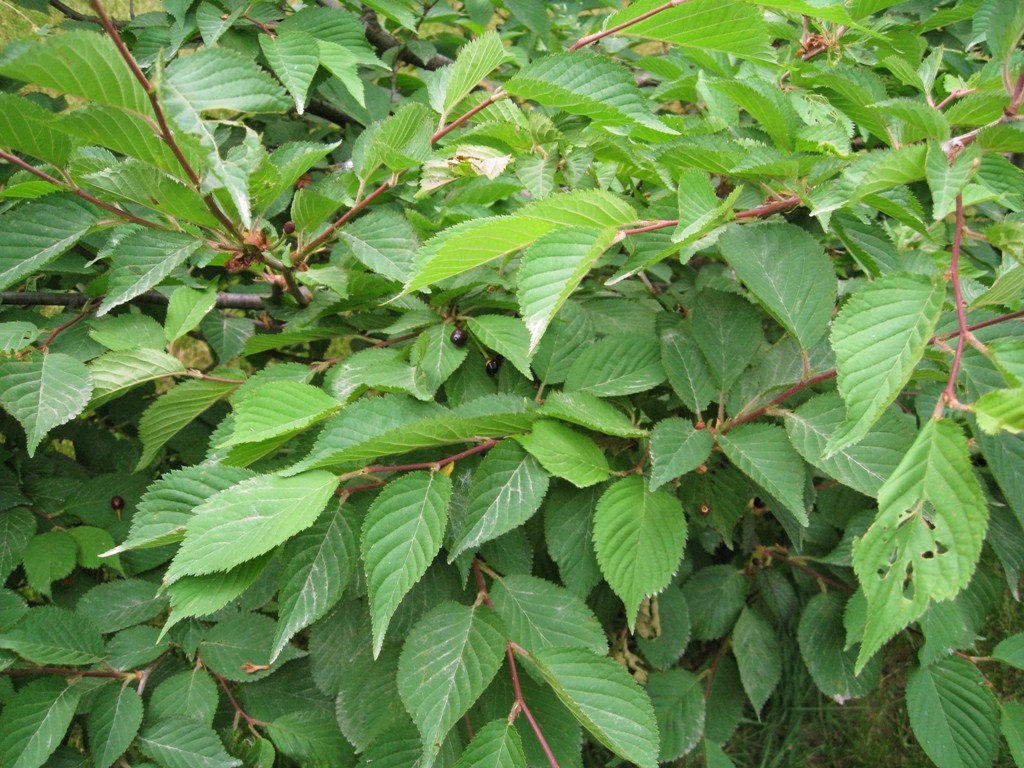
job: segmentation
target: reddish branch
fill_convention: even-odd
[[[800,204],[802,200],[797,196],[790,196],[785,198],[767,203],[747,210],[736,212],[734,218],[741,219],[757,218],[786,210]],[[640,234],[680,225],[680,219],[667,219],[651,222],[639,227],[625,229],[620,231],[620,235],[625,236]]]
[[[73,318],[53,329],[45,341],[39,345],[39,349],[44,352],[48,351],[48,347],[59,334],[68,328],[74,325],[85,317],[101,303],[97,300],[87,305]]]
[[[469,456],[484,452],[497,445],[498,439],[486,439],[475,446],[444,458],[434,461],[422,462],[399,465],[373,465],[339,476],[342,481],[372,474],[403,471],[426,470],[436,470]],[[347,488],[339,491],[339,493],[349,493],[359,488]],[[376,487],[376,483],[368,487]]]
[[[524,650],[510,640],[506,640],[506,654],[509,664],[511,680],[513,684],[515,698],[508,722],[512,723],[520,711],[526,717],[552,768],[560,767],[540,728],[525,700],[521,689],[515,657],[515,653],[526,654]],[[479,560],[474,559],[472,568],[480,596],[486,605],[494,611],[495,607],[488,593],[481,569]]]
[[[956,217],[950,269],[950,274],[953,286],[958,325],[957,343],[950,369],[949,377],[945,388],[935,407],[932,418],[940,418],[947,404],[954,408],[959,405],[955,389],[958,374],[965,345],[971,334],[966,321],[965,304],[962,293],[959,272],[959,262],[964,225],[964,215],[962,193],[956,197]]]
[[[744,415],[738,417],[725,424],[718,430],[719,434],[725,433],[739,425],[750,421],[762,415],[775,406],[780,404],[796,393],[812,385],[835,377],[838,372],[834,369],[825,372],[796,383],[778,395],[762,406]]]
[[[669,0],[669,1],[651,10],[608,29],[581,38],[567,49],[573,51],[599,41],[604,38],[612,35],[662,12],[681,5],[691,0]]]
[[[772,546],[764,548],[771,558],[779,560],[807,574],[819,582],[827,584],[847,593],[851,593],[855,591],[851,586],[827,576],[806,565],[801,559],[788,556],[785,548],[781,546]]]
[[[257,726],[265,726],[268,724],[252,717],[242,708],[233,695],[225,679],[219,675],[215,675],[236,713],[236,725],[238,716],[246,722],[250,729],[254,729]]]

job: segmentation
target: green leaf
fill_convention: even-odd
[[[238,385],[222,374],[242,375],[238,371],[219,370],[214,373],[228,381],[194,380],[179,384],[161,396],[148,407],[139,421],[138,430],[144,449],[136,469],[148,466],[168,441],[216,402],[230,395]]]
[[[923,614],[931,601],[950,600],[969,583],[980,554],[987,524],[986,501],[972,469],[965,437],[959,427],[950,420],[929,420],[899,465],[878,492],[878,517],[860,541],[854,543],[853,563],[867,600],[867,618],[862,646],[857,663],[857,673],[887,639]]]
[[[320,710],[290,711],[268,723],[267,730],[269,736],[279,751],[302,764],[334,766],[351,766],[354,759],[353,751],[340,732],[338,725],[331,713]]]
[[[324,616],[340,598],[355,572],[358,548],[355,536],[343,511],[343,505],[338,505],[333,509],[329,508],[314,525],[291,540],[285,547],[278,596],[278,624],[271,659],[275,660],[292,636]]]
[[[429,612],[413,627],[406,640],[399,660],[398,687],[403,702],[421,734],[423,743],[421,765],[426,768],[432,764],[448,731],[476,701],[493,679],[503,661],[506,644],[500,621],[491,609],[482,605],[469,607],[450,602],[444,602]]]
[[[253,443],[281,436],[295,434],[326,418],[341,408],[342,404],[318,387],[297,381],[282,380],[266,382],[239,397],[235,405],[235,426],[230,438],[221,443],[221,447],[247,443]]]
[[[809,348],[823,336],[830,322],[837,291],[837,283],[833,266],[820,244],[803,229],[786,223],[774,222],[751,226],[731,226],[719,240],[720,249],[730,265],[763,306],[783,327],[797,338],[803,348]]]
[[[764,80],[729,79],[729,80],[712,80],[709,85],[735,102],[756,121],[759,127],[767,132],[776,146],[787,153],[792,151],[797,124],[795,112],[785,93]],[[765,260],[764,266],[771,264],[771,260]]]
[[[687,538],[687,522],[677,497],[661,491],[651,491],[642,476],[630,475],[614,483],[599,500],[594,517],[594,545],[601,570],[610,587],[624,602],[630,632],[634,629],[639,606],[643,599],[658,593],[667,585],[679,566]]]
[[[103,642],[98,629],[88,620],[65,609],[54,606],[38,606],[29,610],[15,626],[0,635],[0,648],[10,649],[26,659],[41,665],[54,664],[82,665],[96,663],[103,658]]]
[[[580,491],[564,483],[553,487],[544,508],[544,530],[548,553],[557,565],[563,583],[578,596],[586,597],[594,586],[602,579],[592,543],[593,514],[601,490],[597,485]]]
[[[1006,741],[1013,759],[1018,766],[1024,764],[1024,704],[1016,702],[1002,702],[1000,706],[1001,712],[1001,731]]]
[[[840,703],[866,695],[878,685],[883,660],[878,656],[873,657],[858,676],[854,672],[857,648],[847,648],[843,619],[846,602],[841,595],[831,591],[812,597],[803,609],[797,633],[801,655],[815,683],[823,693]]]
[[[1000,641],[992,652],[992,657],[1020,669],[1024,669],[1024,633],[1019,633]]]
[[[277,83],[253,61],[237,51],[222,47],[205,47],[190,55],[177,58],[167,67],[163,87],[176,98],[185,100],[197,112],[221,111],[240,112],[284,112],[288,107],[288,102]]]
[[[672,242],[686,245],[695,242],[716,227],[725,213],[722,201],[718,198],[707,174],[701,171],[687,169],[682,171],[679,177],[677,194],[679,213],[679,223],[672,235]]]
[[[186,523],[184,539],[165,576],[165,584],[183,575],[200,575],[223,571],[267,552],[313,523],[331,498],[339,482],[338,477],[328,472],[313,471],[286,478],[274,475],[263,475],[250,478],[212,496],[194,510],[193,516]]]
[[[472,483],[467,494],[465,515],[454,542],[449,548],[448,563],[452,562],[463,552],[477,549],[483,543],[494,539],[526,522],[539,508],[548,488],[548,477],[535,459],[514,442],[504,441],[489,451],[474,473]]]
[[[142,350],[165,350],[167,343],[166,334],[160,324],[153,318],[135,311],[130,311],[115,315],[108,315],[102,318],[95,318],[89,321],[89,336],[112,351],[120,352]]]
[[[663,382],[666,376],[657,342],[654,336],[623,334],[604,337],[587,347],[571,366],[565,379],[565,388],[569,390],[579,390],[601,397],[631,394],[648,390]]]
[[[441,115],[441,121],[446,122],[449,114],[481,81],[509,57],[497,32],[492,30],[481,35],[467,44],[460,50],[455,63],[443,70],[443,96],[436,104],[432,98],[432,105]]]
[[[67,577],[72,571],[77,563],[78,548],[74,538],[65,531],[54,530],[31,537],[22,554],[23,566],[29,586],[42,594],[49,596],[52,582]]]
[[[533,381],[533,375],[530,369],[529,334],[520,319],[498,315],[480,315],[467,319],[467,326],[476,338],[486,347],[496,352],[507,360],[529,380]]]
[[[601,656],[607,652],[607,641],[600,623],[585,603],[566,589],[541,579],[526,575],[509,575],[494,581],[490,593],[496,610],[508,629],[510,640],[530,652],[553,647],[570,648],[583,648]]]
[[[166,607],[165,601],[157,597],[157,584],[139,579],[119,579],[98,584],[83,595],[76,606],[76,612],[85,617],[102,630],[106,635],[150,620],[161,614]]]
[[[259,613],[236,613],[220,621],[204,635],[198,649],[205,666],[213,673],[229,680],[248,682],[261,679],[275,672],[279,667],[303,654],[292,646],[286,646],[285,650],[273,664],[270,658],[275,631],[275,623],[270,617]]]
[[[748,301],[734,294],[711,290],[704,290],[698,296],[689,316],[689,330],[694,341],[703,354],[714,379],[722,390],[727,390],[734,384],[758,352],[763,342],[763,336],[760,317]],[[693,372],[694,377],[700,373]]]
[[[523,254],[517,274],[519,307],[530,337],[529,354],[535,352],[553,318],[590,270],[598,258],[613,242],[617,234],[612,228],[561,227],[539,237]]]
[[[693,638],[699,640],[715,640],[726,634],[733,626],[737,617],[745,605],[747,585],[742,573],[732,566],[725,564],[706,567],[700,570],[687,580],[683,588],[692,621]]]
[[[583,50],[558,53],[532,62],[517,73],[506,85],[506,90],[513,95],[575,114],[585,116],[597,123],[612,126],[642,126],[663,134],[677,133],[651,114],[649,103],[641,93],[629,71],[612,59]]]
[[[527,768],[527,762],[521,739],[517,730],[508,720],[504,719],[490,722],[478,731],[456,764],[454,768]]]
[[[833,324],[831,342],[836,354],[839,391],[847,405],[847,419],[826,446],[828,456],[861,439],[908,382],[935,328],[942,308],[945,286],[924,276],[907,274],[888,274],[859,289],[844,305]]]
[[[65,164],[75,145],[68,134],[55,127],[52,114],[27,98],[4,92],[0,97],[0,146],[22,152],[50,163],[59,167]]]
[[[406,102],[388,119],[368,133],[368,143],[362,163],[356,162],[356,169],[361,178],[366,178],[379,166],[384,165],[394,171],[400,171],[422,164],[430,156],[433,117],[425,105],[414,102]]]
[[[216,712],[218,700],[218,687],[212,676],[204,669],[198,666],[188,670],[178,672],[160,682],[153,691],[148,706],[149,715],[156,721],[177,717],[185,717],[197,720],[211,726]]]
[[[564,478],[580,488],[602,482],[610,477],[611,471],[604,453],[590,438],[558,422],[547,420],[540,420],[534,423],[532,433],[513,436],[547,471],[556,476]]]
[[[986,41],[994,59],[999,60],[1007,59],[1016,46],[1024,32],[1024,11],[1020,5],[1009,0],[995,0],[987,4],[990,10],[989,21],[986,30]]]
[[[0,323],[0,354],[5,354],[22,350],[31,345],[39,336],[40,330],[37,326],[28,322],[17,321]]]
[[[346,226],[340,233],[341,241],[347,244],[356,258],[370,269],[388,278],[404,283],[409,279],[412,266],[419,244],[415,231],[404,216],[392,210],[376,210]]]
[[[599,433],[628,438],[643,437],[647,431],[634,425],[627,415],[613,405],[586,392],[580,391],[566,392],[559,389],[550,393],[539,410],[540,414],[578,425]]]
[[[129,350],[109,352],[90,362],[89,369],[93,383],[92,397],[88,406],[94,408],[119,397],[135,387],[147,382],[185,373],[185,366],[179,359],[161,350],[140,348]]]
[[[662,485],[693,470],[708,459],[714,442],[712,435],[706,429],[698,430],[689,422],[679,418],[669,418],[658,422],[651,434],[650,447],[652,466],[650,481],[651,490],[655,490]]]
[[[929,666],[913,670],[909,676],[906,694],[911,727],[922,748],[939,768],[978,768],[991,765],[996,756],[999,739],[998,723],[999,719],[998,702],[984,678],[974,665],[962,658],[950,657]]]
[[[662,363],[672,389],[688,409],[699,415],[716,395],[715,383],[707,362],[689,333],[679,328],[672,328],[664,331],[660,337],[660,346]]]
[[[805,527],[809,522],[804,496],[806,470],[802,459],[792,446],[781,427],[769,424],[744,424],[718,436],[718,443],[727,457],[746,475],[780,501],[787,510]]]
[[[365,87],[358,74],[358,67],[360,60],[357,54],[349,49],[335,43],[321,40],[317,42],[317,48],[319,55],[319,62],[322,66],[339,80],[342,85],[360,106],[365,106]]]
[[[214,308],[217,298],[216,292],[211,290],[201,291],[182,286],[174,290],[170,297],[165,324],[167,342],[173,342],[196,328],[207,314]]]
[[[977,147],[973,145],[960,153],[951,161],[938,142],[929,142],[925,168],[927,182],[932,194],[932,217],[937,221],[946,218],[955,208],[956,199],[961,193],[976,167],[980,156]]]
[[[36,531],[36,519],[28,509],[17,507],[0,512],[0,581],[5,582],[10,573],[21,563],[23,554]],[[75,558],[72,552],[71,559]]]
[[[67,354],[47,353],[39,359],[22,362],[0,362],[0,405],[19,421],[26,433],[28,454],[32,456],[48,432],[78,415],[87,405],[93,389],[92,379],[88,367]]]
[[[512,215],[486,218],[452,226],[426,243],[417,258],[412,275],[403,290],[405,294],[482,265],[494,259],[511,254],[528,246],[556,228],[577,227],[604,230],[621,226],[636,220],[636,211],[617,196],[597,189],[555,195],[527,205]],[[534,331],[530,319],[537,313],[532,310],[524,313],[533,346],[541,336]],[[557,309],[557,304],[547,317],[548,321]],[[596,258],[599,252],[595,252],[589,261]]]
[[[108,686],[100,691],[92,705],[86,723],[86,729],[89,739],[90,753],[97,768],[109,768],[128,748],[135,739],[143,719],[143,705],[141,697],[134,689],[128,686]]]
[[[40,768],[63,740],[82,694],[79,681],[68,682],[58,678],[45,678],[31,681],[23,687],[6,703],[0,716],[0,764],[14,768]]]
[[[112,105],[152,118],[151,108],[144,90],[128,68],[111,39],[100,32],[72,31],[33,41],[26,40],[7,46],[0,55],[0,75],[28,82],[60,93],[80,97],[86,101]]]
[[[183,232],[141,229],[118,241],[113,250],[107,293],[96,313],[100,318],[115,307],[125,303],[157,285],[203,246],[203,240]]]
[[[737,0],[696,0],[657,13],[622,30],[621,34],[659,40],[699,51],[716,51],[761,61],[772,62],[776,59],[762,14],[758,8]],[[605,20],[605,24],[609,29],[647,14],[662,4],[656,0],[640,0]]]
[[[315,39],[301,30],[286,30],[274,36],[262,34],[258,36],[259,43],[267,62],[294,100],[297,113],[303,115],[309,89],[320,62],[320,58]]]
[[[702,681],[697,676],[683,669],[674,669],[669,671],[652,673],[648,679],[647,690],[652,702],[657,720],[659,736],[659,762],[675,761],[691,751],[698,742],[704,730],[705,706]]]
[[[993,435],[1003,431],[1018,435],[1024,428],[1024,388],[1019,387],[1014,389],[1004,389],[991,391],[985,394],[974,403],[972,409],[976,415],[979,427],[988,434]]]
[[[826,458],[826,446],[845,418],[845,409],[841,399],[837,393],[828,393],[811,398],[795,410],[785,413],[786,429],[791,443],[805,460],[842,483],[868,496],[875,497],[884,481],[890,476],[916,437],[916,425],[913,419],[904,416],[891,408],[883,412],[879,420],[858,443],[843,448]]]
[[[89,231],[98,218],[96,210],[70,195],[55,195],[27,202],[0,216],[0,289],[6,289],[46,266],[72,247]]]
[[[584,650],[572,648],[549,648],[533,652],[532,657],[544,679],[581,724],[604,746],[616,754],[642,768],[656,768],[658,753],[658,733],[654,710],[647,696],[630,676],[624,666],[607,657],[600,657]]]
[[[143,754],[155,761],[164,768],[235,768],[242,765],[241,761],[229,755],[212,727],[194,719],[183,717],[177,717],[157,721],[148,726],[138,737],[139,747]]]
[[[361,552],[365,570],[372,617],[374,659],[380,654],[389,623],[403,598],[422,577],[442,546],[452,491],[452,482],[442,473],[421,471],[407,474],[389,482],[373,502],[363,524]]]
[[[434,325],[422,332],[418,337],[412,351],[411,360],[414,367],[413,375],[415,384],[419,390],[428,395],[433,395],[455,370],[461,365],[468,355],[468,349],[458,347],[450,342],[448,330],[442,325]]]
[[[176,624],[187,618],[208,616],[223,608],[247,590],[266,569],[270,558],[268,554],[245,562],[225,572],[220,572],[198,576],[183,576],[167,586],[165,591],[170,601],[171,611],[161,630],[161,638]]]
[[[764,705],[781,678],[782,666],[782,654],[775,628],[759,613],[746,606],[741,612],[732,632],[732,649],[737,662],[743,687],[759,717]]]

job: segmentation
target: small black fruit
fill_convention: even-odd
[[[124,507],[125,503],[122,497],[116,495],[111,498],[110,503],[112,509],[116,511],[121,511]]]
[[[460,328],[456,328],[451,332],[450,339],[451,343],[460,347],[465,345],[468,339],[468,334],[466,330]]]
[[[295,226],[294,222],[289,220],[284,223],[283,228],[283,232],[286,234],[292,234],[295,230]]]
[[[502,358],[498,357],[486,359],[485,369],[488,374],[493,376],[497,374],[501,366]]]

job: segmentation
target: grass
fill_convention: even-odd
[[[0,0],[0,46],[6,45],[10,41],[31,36],[48,26],[58,24],[65,20],[63,14],[52,8],[47,12],[34,11],[19,5],[10,0]],[[128,19],[130,15],[130,0],[104,0],[103,4],[109,14],[118,19]],[[136,15],[163,7],[161,0],[134,0],[134,11]],[[65,0],[66,4],[76,10],[86,13],[92,13],[89,3],[85,0]]]

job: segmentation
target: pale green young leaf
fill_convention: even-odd
[[[530,334],[529,353],[535,352],[554,316],[577,287],[600,256],[614,240],[617,233],[611,228],[602,229],[575,227],[557,228],[540,237],[523,254],[517,274],[519,304],[524,322]]]
[[[580,489],[608,479],[612,475],[607,459],[599,447],[588,437],[556,421],[542,419],[534,423],[530,434],[513,436],[550,474],[566,479]]]
[[[235,403],[235,427],[229,439],[221,443],[221,447],[261,441],[280,436],[295,434],[326,418],[341,408],[342,404],[319,388],[299,381],[282,380],[265,382],[258,387],[250,390]]]
[[[774,497],[805,527],[809,522],[807,508],[804,502],[804,493],[806,470],[803,460],[789,442],[783,429],[773,424],[748,423],[718,435],[718,442],[724,453],[740,470]]]
[[[695,747],[704,731],[705,705],[702,680],[690,672],[680,668],[652,673],[648,679],[647,692],[651,699],[658,725],[659,739],[659,762],[665,762],[679,759]]]
[[[166,473],[150,486],[138,504],[127,539],[107,554],[114,555],[128,550],[160,546],[180,541],[184,534],[185,526],[192,515],[192,510],[217,493],[227,489],[252,476],[252,472],[241,468],[221,466],[192,466]]]
[[[407,474],[389,482],[374,501],[364,520],[361,540],[361,553],[366,575],[373,628],[373,654],[375,659],[380,653],[388,626],[402,599],[423,576],[442,546],[453,485],[448,477],[438,472],[419,471]]]
[[[302,30],[321,42],[329,42],[347,49],[355,55],[361,64],[372,66],[384,66],[376,56],[367,40],[365,30],[356,14],[341,9],[307,6],[297,12],[286,16],[277,27],[278,34],[291,30]]]
[[[572,423],[603,434],[629,438],[643,437],[647,431],[634,425],[628,416],[610,403],[586,392],[555,390],[549,394],[539,411],[541,415]]]
[[[252,180],[253,207],[256,211],[261,211],[271,206],[283,195],[289,192],[300,178],[327,155],[339,146],[341,142],[323,143],[303,141],[290,141],[282,144],[272,151],[267,158],[267,164],[258,169]]]
[[[762,80],[729,79],[711,81],[709,85],[736,103],[757,121],[758,126],[767,132],[777,147],[788,153],[792,151],[797,124],[795,112],[785,92]]]
[[[694,0],[657,13],[622,30],[621,34],[659,40],[699,51],[715,51],[760,61],[773,62],[776,58],[762,14],[759,9],[739,0]],[[646,14],[663,4],[657,0],[641,0],[606,19],[605,25],[612,27]]]
[[[73,246],[91,228],[98,218],[96,210],[70,195],[53,195],[25,203],[0,216],[0,289],[5,289],[43,268]]]
[[[791,443],[806,461],[844,484],[868,496],[875,497],[880,487],[892,473],[917,436],[916,425],[913,419],[896,412],[891,408],[884,411],[878,421],[858,443],[846,447],[826,457],[825,449],[828,442],[844,420],[846,410],[837,392],[815,396],[794,410],[785,414],[787,433]]]
[[[74,146],[72,138],[66,133],[54,127],[54,115],[27,98],[4,92],[0,97],[0,147],[16,150],[48,162],[59,167],[65,164]]]
[[[631,394],[648,390],[665,381],[666,377],[657,340],[653,335],[620,334],[606,337],[589,345],[570,367],[565,380],[565,389],[578,390],[600,397]]]
[[[904,458],[878,492],[879,511],[875,521],[862,538],[854,544],[853,563],[867,600],[867,619],[856,669],[857,673],[887,639],[923,614],[930,602],[952,599],[969,583],[980,554],[988,522],[984,495],[972,470],[966,440],[959,426],[948,420],[929,420]]]
[[[239,384],[197,379],[178,384],[154,401],[146,410],[139,421],[139,436],[145,449],[136,467],[140,469],[149,465],[163,446],[175,435],[216,402],[228,396]],[[231,375],[241,376],[241,372],[229,370],[214,371],[218,375],[230,380]]]
[[[89,738],[89,745],[94,765],[98,768],[109,768],[129,747],[137,734],[143,718],[143,705],[141,696],[132,687],[113,685],[100,690],[91,707],[86,723],[86,732]]]
[[[213,727],[198,720],[186,717],[175,717],[152,722],[137,738],[140,751],[164,768],[236,768],[242,765],[242,761],[229,755]]]
[[[174,290],[169,301],[165,323],[165,331],[168,342],[173,342],[196,328],[202,320],[215,306],[217,299],[216,292],[196,290],[185,286],[180,286]]]
[[[991,765],[996,756],[999,742],[999,706],[994,694],[977,668],[967,660],[955,657],[948,657],[929,666],[916,669],[910,673],[906,690],[907,708],[913,733],[924,750],[939,768],[978,768]]]
[[[827,444],[826,451],[830,455],[862,438],[908,382],[938,321],[945,293],[945,285],[920,275],[896,273],[883,276],[858,290],[843,306],[833,324],[831,342],[836,354],[839,391],[847,405],[847,419]]]
[[[92,376],[92,397],[89,401],[89,408],[97,408],[103,404],[148,381],[153,381],[185,373],[184,363],[173,355],[160,350],[143,348],[122,351],[108,352],[91,361],[89,365],[89,372]]]
[[[956,197],[960,195],[977,166],[980,153],[977,149],[976,145],[972,145],[954,157],[951,161],[939,143],[929,141],[925,168],[927,182],[932,194],[932,218],[937,221],[945,218],[955,209]]]
[[[673,233],[672,243],[688,244],[694,241],[712,229],[718,221],[720,202],[706,172],[690,169],[683,169],[678,180],[677,197],[679,213],[679,223]]]
[[[263,554],[312,524],[330,500],[339,481],[332,473],[313,471],[286,478],[274,475],[254,476],[214,495],[194,510],[194,514],[186,523],[184,539],[165,576],[168,583],[183,575],[199,575],[225,571],[234,566]]]
[[[32,83],[57,92],[80,97],[88,101],[111,105],[152,117],[149,101],[142,87],[125,64],[112,40],[98,31],[73,31],[30,41],[20,41],[6,47],[0,55],[0,75]]]
[[[603,656],[607,651],[607,641],[600,623],[583,600],[564,588],[532,576],[514,574],[495,580],[490,592],[495,608],[509,631],[509,639],[530,652],[550,647],[581,648]]]
[[[650,449],[652,465],[650,480],[650,490],[655,490],[666,483],[693,470],[708,459],[714,442],[712,435],[706,429],[698,430],[690,423],[680,418],[669,418],[659,422],[651,432]]]
[[[358,74],[358,67],[360,60],[357,54],[350,49],[329,41],[322,40],[317,42],[317,47],[320,65],[336,77],[345,89],[355,100],[361,106],[365,106],[365,87]]]
[[[273,37],[269,35],[262,34],[258,36],[259,43],[268,64],[292,97],[298,114],[303,114],[310,86],[320,62],[316,40],[304,32],[297,30],[286,30]]]
[[[283,564],[279,582],[278,607],[278,624],[271,656],[273,662],[294,634],[315,622],[326,614],[340,598],[354,575],[358,554],[358,545],[342,504],[328,506],[328,510],[310,528],[293,538],[285,547],[282,557]]]
[[[469,350],[451,343],[447,329],[442,325],[433,325],[420,333],[413,347],[410,360],[413,366],[413,382],[415,387],[425,395],[433,395],[465,360]]]
[[[96,663],[103,658],[104,647],[100,632],[92,622],[66,609],[55,606],[37,606],[26,612],[15,626],[0,634],[0,647],[13,651],[25,659],[40,665],[53,664],[83,665]]]
[[[659,748],[657,725],[653,708],[646,694],[630,676],[624,666],[605,656],[597,656],[583,649],[569,648],[548,648],[533,652],[531,656],[544,679],[579,722],[604,746],[616,754],[641,768],[656,768]]]
[[[406,102],[370,136],[363,163],[356,163],[356,169],[362,178],[367,178],[371,172],[382,165],[394,171],[404,170],[419,165],[429,157],[431,150],[431,137],[434,123],[431,112],[425,105],[414,102]]]
[[[444,123],[451,110],[457,105],[486,77],[509,57],[497,32],[492,30],[481,35],[467,44],[460,50],[455,62],[444,70],[445,87],[443,95],[438,104],[432,104],[441,115]]]
[[[732,386],[756,355],[764,339],[759,314],[749,302],[737,295],[714,290],[704,290],[699,294],[688,318],[688,329],[695,343],[702,353],[718,386],[724,390]],[[699,372],[691,372],[691,376],[699,376]]]
[[[530,369],[530,336],[522,321],[516,318],[499,315],[478,315],[467,320],[467,326],[476,338],[486,347],[496,352],[507,360],[529,380],[533,381],[533,375]]]
[[[74,358],[60,353],[48,353],[39,358],[22,362],[14,361],[0,363],[0,403],[24,428],[27,439],[27,452],[32,456],[48,432],[78,415],[86,406],[93,390],[93,384],[89,368]]]
[[[141,229],[120,240],[114,249],[111,260],[108,290],[96,314],[101,317],[115,307],[125,303],[157,285],[203,246],[203,241],[197,237],[183,232]]]
[[[454,768],[527,768],[527,762],[521,739],[517,730],[507,719],[491,721],[478,731],[456,764]]]
[[[715,382],[707,362],[689,333],[681,328],[671,328],[663,331],[660,337],[661,360],[669,382],[673,390],[687,408],[695,414],[700,414],[716,395]]]
[[[1014,389],[1002,389],[989,392],[984,395],[974,403],[973,410],[977,418],[978,425],[986,434],[994,435],[1004,431],[1014,434],[1019,434],[1024,428],[1024,388],[1019,387]]]
[[[986,42],[995,60],[1007,59],[1016,46],[1024,32],[1024,8],[1011,0],[993,0],[988,4],[990,8],[989,22],[985,31]]]
[[[649,102],[644,98],[628,70],[613,60],[587,51],[566,51],[534,61],[519,71],[506,85],[506,90],[513,95],[576,114],[585,116],[599,124],[614,126],[642,126],[664,134],[677,133],[651,114]]]
[[[251,59],[236,51],[225,47],[201,48],[191,55],[177,58],[167,67],[164,86],[186,101],[197,112],[221,111],[240,112],[284,112],[290,105],[279,85]]]
[[[6,702],[0,717],[0,764],[14,768],[41,768],[63,740],[82,694],[79,680],[68,683],[67,679],[50,677],[30,681]]]
[[[453,226],[428,241],[421,250],[413,267],[412,275],[402,292],[409,293],[527,247],[552,230],[564,227],[575,227],[605,231],[636,221],[636,211],[618,196],[601,190],[585,190],[556,195],[529,204],[512,215],[486,218]],[[590,263],[599,255],[598,251],[587,257]],[[557,303],[547,316],[549,322],[557,308]],[[539,339],[539,335],[531,329],[531,340]],[[587,251],[594,246],[589,235]]]
[[[755,610],[745,607],[741,612],[732,632],[732,649],[737,662],[743,687],[759,717],[764,705],[780,680],[782,672],[782,653],[776,630],[768,620]]]
[[[731,226],[719,240],[719,247],[729,264],[762,305],[783,327],[797,338],[803,348],[809,348],[823,336],[831,319],[837,291],[837,281],[832,263],[820,244],[803,229],[781,221],[751,226]]]
[[[448,562],[452,562],[463,552],[477,549],[482,543],[492,540],[524,523],[538,510],[548,489],[548,476],[541,468],[537,460],[515,442],[507,440],[492,448],[476,470],[467,495],[465,515],[455,541],[449,548]]]
[[[634,628],[640,604],[644,598],[657,594],[667,585],[679,566],[687,538],[687,523],[679,499],[663,491],[650,491],[643,476],[630,475],[614,483],[599,500],[594,517],[594,545],[601,570],[610,587],[623,600],[630,632]]]
[[[491,609],[484,605],[466,606],[444,601],[419,620],[408,635],[399,660],[398,673],[398,687],[400,696],[422,737],[421,768],[432,765],[448,731],[480,696],[497,673],[505,654],[506,642],[501,622]]]

